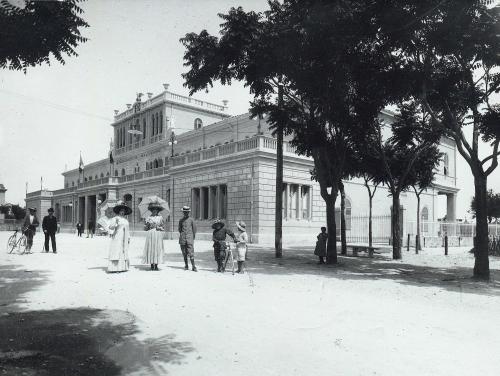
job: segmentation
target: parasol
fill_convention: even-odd
[[[151,215],[151,211],[148,208],[150,204],[154,204],[163,208],[159,213],[165,220],[168,217],[170,212],[168,203],[164,200],[157,196],[150,196],[145,198],[144,198],[138,206],[140,212],[141,218],[147,219]]]

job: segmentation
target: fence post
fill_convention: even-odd
[[[407,252],[409,252],[410,246],[410,234],[408,234],[407,241]]]
[[[424,235],[423,240],[423,244],[425,248],[426,245],[426,239]]]
[[[448,235],[445,235],[445,245],[444,243],[445,247],[445,256],[449,255],[448,254]]]
[[[458,244],[460,248],[461,245],[461,236],[459,236],[458,239]]]

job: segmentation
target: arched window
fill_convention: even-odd
[[[69,183],[67,181],[65,184],[65,188],[68,188],[69,187]]]
[[[345,215],[346,231],[350,231],[351,229],[352,206],[350,199],[349,200],[346,196],[345,201]],[[340,234],[341,222],[341,213],[340,200],[340,196],[338,202],[339,207],[336,207],[335,210],[336,228]]]
[[[125,176],[125,170],[126,169],[122,168],[121,173],[122,176]]]
[[[86,181],[84,182],[88,181],[88,179],[86,176],[84,180]]]
[[[152,114],[151,117],[151,136],[154,136],[155,134],[155,128],[154,130],[155,126],[155,121],[154,114]]]
[[[194,121],[194,129],[198,129],[202,128],[203,124],[202,120],[200,118],[196,118]]]
[[[90,182],[92,180],[92,176],[89,176],[88,179]]]
[[[146,118],[144,118],[143,121],[143,127],[142,131],[143,133],[142,138],[145,139],[146,137]]]
[[[163,133],[163,117],[161,112],[160,111],[159,118],[159,133]]]
[[[449,159],[448,154],[444,154],[443,161],[444,167],[443,172],[445,176],[448,176],[449,172]]]
[[[119,174],[118,170],[115,170],[114,175],[116,177],[120,176],[119,175]]]
[[[154,162],[154,168],[158,168],[159,167],[158,160],[155,159]]]
[[[104,176],[104,175],[101,171],[100,177],[103,178]]]
[[[106,176],[109,177],[110,173],[108,172],[107,171]]]
[[[421,228],[422,232],[428,232],[428,230],[429,212],[427,207],[423,207],[423,208],[421,211]]]
[[[75,183],[76,182],[72,181],[72,187],[74,187]]]
[[[98,179],[98,175],[96,174],[94,178],[96,181]]]
[[[163,167],[163,159],[158,159],[158,167]]]

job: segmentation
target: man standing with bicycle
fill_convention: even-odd
[[[39,222],[36,216],[36,208],[29,208],[29,215],[26,216],[24,221],[23,228],[23,232],[25,235],[27,239],[27,243],[26,252],[30,253],[33,243],[33,238],[36,232],[36,228],[39,226]]]
[[[53,215],[54,209],[49,207],[48,211],[48,215],[43,218],[42,223],[42,228],[45,236],[45,240],[44,247],[46,254],[49,250],[49,236],[51,241],[53,253],[57,253],[56,248],[56,242],[55,235],[57,231],[57,218]]]
[[[226,228],[224,222],[218,219],[212,224],[213,233],[213,237],[214,257],[218,267],[217,272],[225,272],[224,262],[226,257],[226,250],[228,246],[226,239],[226,235],[232,237],[233,241],[237,241],[235,235],[231,230]]]

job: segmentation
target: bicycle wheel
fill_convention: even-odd
[[[7,243],[7,251],[8,253],[12,253],[14,247],[17,241],[17,239],[16,235],[11,235],[8,240]]]
[[[18,254],[23,254],[26,252],[26,248],[27,242],[26,236],[23,235],[17,242],[16,245],[16,249]]]

